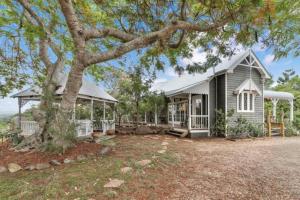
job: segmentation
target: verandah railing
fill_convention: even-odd
[[[208,115],[191,115],[191,128],[194,129],[208,129],[208,125],[209,121],[208,123],[209,119],[208,121]]]

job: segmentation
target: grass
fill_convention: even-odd
[[[40,171],[23,171],[13,174],[5,173],[0,175],[0,199],[7,199],[11,200],[18,199],[79,199],[87,199],[91,198],[102,199],[110,199],[123,194],[129,193],[136,189],[128,186],[138,180],[142,180],[140,187],[145,187],[150,189],[155,186],[150,183],[143,186],[143,181],[147,178],[154,181],[160,175],[158,172],[162,167],[175,165],[178,161],[176,157],[170,150],[163,154],[157,154],[156,152],[159,148],[160,142],[153,143],[149,142],[138,143],[130,141],[116,141],[117,154],[101,158],[92,158],[88,160],[67,165],[53,169],[49,169]],[[102,186],[111,178],[117,178],[125,181],[125,184],[116,190],[105,188]],[[135,166],[135,162],[143,159],[150,159],[154,162],[145,168]],[[133,172],[126,174],[121,174],[120,168],[127,166],[134,168]],[[158,155],[156,159],[151,158],[154,155]],[[149,170],[150,175],[144,172]]]

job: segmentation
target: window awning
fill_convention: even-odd
[[[262,93],[258,86],[255,83],[252,79],[246,79],[237,89],[236,87],[235,93],[238,94],[244,91],[248,91],[258,93],[256,94],[262,95]]]

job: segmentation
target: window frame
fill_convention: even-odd
[[[255,93],[248,91],[244,91],[240,93],[237,96],[237,112],[241,113],[242,112],[254,112],[255,110],[255,97],[256,97]],[[245,94],[247,97],[247,107],[246,111],[244,108],[245,108],[244,104],[245,106],[244,98]],[[250,98],[251,94],[252,96],[252,106],[249,104],[251,103]],[[240,105],[240,94],[241,96],[241,106]],[[252,107],[252,110],[249,109]],[[241,108],[240,110],[240,106]]]

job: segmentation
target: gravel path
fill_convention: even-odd
[[[181,140],[176,141],[175,150],[183,160],[181,163],[180,169],[176,171],[178,186],[176,190],[169,195],[168,199],[244,199],[300,199],[300,137],[282,138],[269,138],[253,140],[243,140],[234,142],[221,139],[196,140],[191,143]]]

